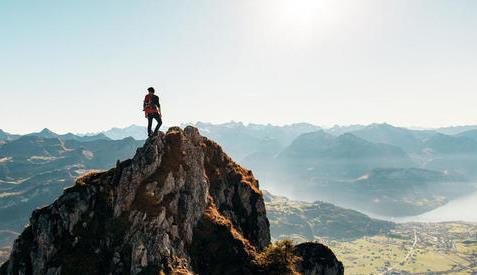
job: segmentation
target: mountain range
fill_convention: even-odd
[[[84,139],[70,138],[70,135],[61,136],[45,130],[41,132],[19,137],[4,144],[0,148],[0,231],[9,232],[19,232],[27,222],[29,213],[37,207],[50,203],[67,187],[71,185],[75,178],[91,169],[105,169],[113,165],[119,160],[129,158],[143,142],[128,138],[121,140],[113,140],[99,136],[97,140],[90,137]],[[11,242],[11,234],[0,235],[0,245]]]
[[[308,124],[281,126],[234,123],[221,124],[197,123],[198,127],[204,136],[218,141],[226,152],[254,171],[264,187],[274,193],[285,193],[293,200],[265,193],[264,198],[271,224],[271,234],[274,239],[289,237],[299,240],[327,239],[346,240],[386,233],[395,224],[374,219],[349,208],[377,215],[394,217],[420,214],[436,208],[453,199],[475,191],[475,181],[477,177],[477,148],[476,131],[469,128],[451,135],[435,130],[420,130],[401,128],[386,124],[374,124],[366,126],[336,127],[325,129]],[[145,131],[143,126],[134,126],[125,131],[121,129],[90,135],[57,134],[47,129],[26,135],[13,135],[0,130],[0,246],[9,245],[26,224],[29,213],[38,207],[52,202],[80,175],[92,169],[107,169],[132,156],[144,142],[133,138],[115,139]]]
[[[477,146],[476,131],[473,126],[420,130],[397,127],[385,123],[366,125],[338,126],[327,129],[304,123],[282,126],[235,123],[215,124],[198,122],[194,125],[206,136],[219,142],[227,153],[240,163],[252,168],[270,191],[278,193],[289,192],[292,198],[300,200],[323,200],[385,216],[419,214],[440,206],[452,199],[473,191],[477,180]],[[115,158],[119,159],[138,146],[133,138],[125,139],[124,144],[118,143],[114,139],[132,136],[144,139],[145,127],[133,125],[124,129],[116,128],[97,134],[81,135],[68,134],[58,135],[46,129],[40,132],[22,136],[0,132],[0,176],[2,181],[18,181],[19,176],[30,176],[75,164],[88,165],[83,169],[100,168],[106,162],[111,163],[115,160],[102,160],[102,155],[110,150],[120,152]],[[370,181],[377,173],[380,185],[374,184],[375,189],[366,189],[371,187],[358,180],[371,176]],[[443,179],[435,183],[425,180],[428,173],[437,175]],[[398,185],[402,192],[393,192]],[[413,190],[420,190],[409,197]],[[137,145],[127,147],[128,143]],[[112,150],[112,144],[118,144]],[[13,179],[5,178],[6,174]]]
[[[315,200],[320,199],[376,214],[388,216],[398,216],[417,215],[441,206],[450,200],[474,191],[477,177],[477,141],[469,138],[467,132],[452,136],[426,130],[420,131],[399,128],[386,124],[374,124],[345,134],[333,135],[322,130],[300,135],[289,145],[276,154],[253,153],[243,160],[244,164],[253,168],[257,175],[267,183],[266,189],[290,192],[294,198],[304,200]],[[357,179],[374,180],[374,185],[370,187]],[[434,180],[429,180],[429,175],[435,175]]]
[[[316,242],[307,242],[296,245],[290,242],[271,243],[269,224],[262,193],[252,172],[239,165],[226,155],[217,143],[200,135],[196,128],[190,127],[183,129],[174,127],[147,140],[142,148],[138,149],[131,159],[119,161],[110,170],[89,172],[76,179],[75,184],[66,189],[53,203],[33,211],[29,223],[15,241],[9,259],[0,266],[0,274],[212,274],[261,274],[280,275],[313,274],[344,275],[343,265],[328,247]],[[56,147],[47,153],[58,153]]]

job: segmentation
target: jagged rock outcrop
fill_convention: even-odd
[[[270,231],[262,194],[252,173],[233,162],[217,144],[200,135],[197,129],[190,127],[183,129],[173,127],[166,133],[150,139],[137,152],[133,159],[117,163],[116,167],[106,172],[93,172],[80,177],[74,186],[69,188],[51,205],[34,211],[29,225],[15,242],[9,260],[0,269],[0,274],[269,274],[255,260],[258,253],[270,244]],[[317,255],[306,252],[297,267],[305,274],[336,274],[325,268],[319,269],[321,258],[307,259],[308,255]],[[322,273],[305,273],[309,265],[314,270],[327,271]],[[328,250],[323,257],[331,257],[339,264],[332,252]]]
[[[297,264],[296,270],[301,273],[305,275],[337,274],[344,274],[344,268],[341,262],[337,260],[333,252],[327,247],[319,243],[307,242],[295,246],[295,255],[299,256],[301,259]]]

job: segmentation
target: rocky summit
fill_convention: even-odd
[[[77,179],[75,185],[64,190],[63,195],[50,205],[33,211],[29,224],[15,242],[9,260],[0,267],[0,274],[328,274],[343,274],[343,267],[329,248],[317,243],[308,243],[292,246],[290,255],[276,246],[274,250],[270,242],[270,231],[263,198],[258,182],[250,171],[240,166],[225,154],[218,144],[200,135],[197,129],[189,126],[183,130],[176,127],[147,140],[132,159],[117,163],[115,168],[102,172],[90,172]]]

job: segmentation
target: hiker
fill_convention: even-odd
[[[147,88],[148,93],[145,97],[143,107],[143,111],[145,112],[145,116],[148,120],[148,136],[151,138],[152,134],[156,135],[157,134],[159,129],[162,124],[162,117],[160,107],[159,98],[158,96],[154,94],[156,90],[152,87]],[[154,118],[157,122],[157,126],[155,128],[154,133],[151,132],[152,125],[153,121]]]

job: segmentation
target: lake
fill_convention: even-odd
[[[477,222],[477,192],[473,193],[473,194],[466,196],[453,200],[442,206],[433,210],[420,215],[414,216],[396,218],[392,217],[374,217],[377,218],[388,220],[395,222],[439,222],[456,221]]]

